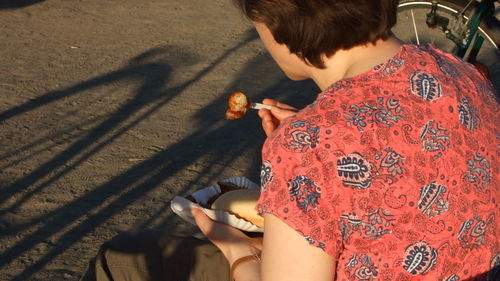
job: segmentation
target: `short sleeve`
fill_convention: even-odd
[[[307,115],[307,109],[294,117],[289,118],[279,128],[265,143],[263,151],[263,162],[261,173],[262,194],[256,208],[259,212],[273,214],[302,235],[310,244],[323,249],[331,256],[338,256],[338,251],[341,247],[342,241],[338,226],[338,203],[330,191],[335,188],[335,156],[328,152],[326,148],[320,146],[319,138],[325,138],[324,134],[318,121]],[[329,182],[329,187],[324,185]]]

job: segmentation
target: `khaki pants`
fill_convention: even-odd
[[[86,271],[82,277],[81,281],[229,281],[229,266],[223,254],[212,243],[194,237],[151,230],[141,230],[133,232],[120,234],[104,244],[100,249],[98,254],[90,263]]]

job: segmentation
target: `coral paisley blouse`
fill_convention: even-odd
[[[257,206],[257,211],[273,214],[301,234],[310,244],[320,248],[337,259],[337,280],[465,280],[472,277],[498,278],[492,268],[500,264],[499,183],[500,130],[498,124],[498,105],[495,100],[493,87],[472,66],[431,46],[403,45],[398,54],[388,61],[361,75],[337,82],[318,95],[317,99],[295,116],[285,119],[275,132],[267,139],[263,148],[263,163],[261,175],[262,193]]]

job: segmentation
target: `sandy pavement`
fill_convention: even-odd
[[[252,112],[243,119],[235,121],[223,120],[227,96],[234,90],[246,91],[253,101],[268,97],[279,98],[293,105],[300,105],[302,100],[311,100],[318,90],[311,82],[293,82],[286,79],[263,48],[251,26],[228,0],[45,0],[0,0],[0,280],[78,280],[88,261],[96,252],[100,244],[120,232],[141,227],[190,232],[195,230],[170,211],[169,202],[176,194],[186,194],[224,178],[243,175],[258,182],[260,163],[259,149],[265,139],[256,113]]]

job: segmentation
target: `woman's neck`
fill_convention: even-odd
[[[311,68],[310,72],[310,76],[321,89],[324,90],[331,85],[340,80],[356,76],[370,70],[374,67],[389,60],[399,52],[402,44],[396,37],[390,37],[389,39],[376,41],[376,44],[371,44],[355,47],[348,50],[341,50],[335,53],[333,56],[324,58],[326,69]]]

